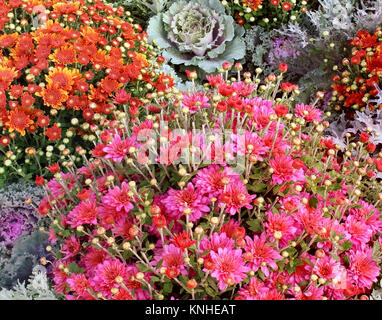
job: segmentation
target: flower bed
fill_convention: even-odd
[[[367,299],[380,273],[381,219],[378,207],[382,194],[375,174],[381,169],[381,159],[366,149],[366,143],[348,143],[344,152],[322,133],[329,123],[323,119],[323,113],[314,106],[293,103],[299,87],[281,80],[287,65],[280,65],[281,74],[267,76],[264,84],[255,75],[237,73],[244,81],[231,82],[221,76],[209,76],[204,91],[179,92],[163,98],[153,97],[151,107],[162,111],[134,124],[119,120],[122,125],[104,131],[86,166],[78,168],[68,162],[68,173],[60,173],[44,186],[46,195],[39,207],[40,214],[51,217],[50,240],[57,246],[54,275],[55,290],[69,299],[313,299]],[[231,65],[225,64],[227,73]],[[190,80],[196,75],[190,72]]]
[[[380,87],[382,75],[382,57],[381,53],[382,43],[382,30],[379,28],[372,33],[363,30],[358,32],[354,38],[350,43],[352,46],[351,55],[342,61],[343,66],[342,74],[333,76],[333,82],[334,96],[332,100],[332,105],[336,111],[347,111],[351,113],[355,110],[365,111],[366,107],[372,110],[379,109],[382,103],[382,92]]]
[[[27,179],[48,175],[70,153],[79,165],[83,159],[76,151],[77,145],[88,152],[93,145],[99,125],[106,120],[113,120],[114,96],[121,91],[130,105],[126,110],[132,120],[139,115],[142,100],[148,92],[164,91],[173,85],[172,79],[162,73],[156,72],[154,66],[158,66],[155,48],[147,43],[147,35],[138,25],[128,22],[122,7],[114,8],[99,1],[92,2],[78,1],[26,1],[17,0],[5,2],[1,0],[0,5],[1,20],[0,27],[0,120],[2,128],[0,139],[0,182],[11,179],[16,175],[20,175]],[[56,164],[53,168],[44,168]]]

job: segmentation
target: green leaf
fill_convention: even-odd
[[[293,274],[295,271],[297,269],[290,264],[287,264],[285,268],[289,275]]]
[[[341,251],[342,252],[349,250],[350,250],[353,244],[351,241],[347,240],[345,241],[340,245]]]
[[[78,263],[72,262],[74,263],[71,263],[67,266],[70,272],[73,273],[77,274],[82,273],[84,273],[85,270],[84,269],[79,267],[77,264]]]
[[[208,280],[207,280],[209,284],[211,287],[212,288],[216,291],[214,292],[219,292],[219,290],[216,284],[214,279],[212,278],[208,278]]]
[[[247,184],[247,186],[248,190],[249,190],[255,193],[260,193],[264,192],[267,188],[267,185],[264,183],[257,183],[253,185],[251,185]]]
[[[348,255],[344,255],[343,260],[343,261],[345,265],[345,266],[349,266],[350,264],[350,259]]]
[[[205,290],[208,296],[213,297],[211,298],[215,297],[216,293],[208,286],[204,288],[206,289]]]
[[[295,260],[295,266],[299,266],[303,265],[303,261],[299,259],[295,259],[294,262]]]
[[[251,20],[249,19],[253,16],[252,15],[248,13],[244,15],[244,18],[247,20]]]
[[[159,268],[162,266],[164,260],[162,259],[160,259],[156,267]]]
[[[261,221],[258,219],[254,219],[249,221],[246,223],[250,226],[249,228],[251,231],[256,232],[261,230]]]
[[[317,209],[318,201],[318,199],[316,197],[312,196],[309,200],[309,206],[312,208]]]
[[[257,272],[258,272],[259,276],[262,280],[265,280],[266,278],[265,274],[259,269]]]
[[[163,293],[167,294],[172,292],[173,285],[172,282],[165,282],[164,286],[163,287]]]
[[[284,195],[284,196],[288,194],[291,188],[289,187],[288,187],[280,194]]]
[[[139,263],[136,264],[136,265],[138,269],[142,272],[146,272],[150,270],[144,265]]]
[[[308,264],[313,267],[314,265],[310,260],[310,259],[303,257],[300,258],[303,260]]]
[[[277,262],[276,263],[279,269],[279,272],[282,273],[284,271],[284,267],[286,263],[284,262],[286,261],[282,260]]]
[[[284,250],[284,251],[288,252],[289,256],[289,257],[293,257],[294,255],[297,251],[298,250],[293,247],[289,247],[288,249]]]

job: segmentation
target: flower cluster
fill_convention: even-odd
[[[366,143],[354,144],[349,140],[343,153],[323,131],[329,124],[321,111],[315,107],[317,100],[309,105],[293,103],[299,91],[296,85],[283,81],[287,66],[281,63],[279,75],[269,74],[261,84],[259,74],[241,73],[238,67],[237,79],[228,80],[229,64],[225,64],[226,75],[209,76],[203,90],[184,92],[174,89],[166,96],[150,96],[149,109],[160,112],[150,112],[145,119],[127,123],[123,117],[117,117],[117,126],[102,132],[99,140],[85,166],[78,168],[69,160],[66,173],[62,172],[44,185],[45,195],[38,209],[41,214],[51,218],[50,238],[56,247],[53,276],[56,292],[64,294],[67,299],[282,299],[367,299],[380,273],[382,233],[381,208],[382,192],[375,173],[382,170],[380,157],[367,150]],[[376,198],[369,202],[365,201],[364,194],[376,190]],[[196,74],[190,70],[189,77],[194,80]]]
[[[246,28],[256,24],[268,29],[276,27],[284,23],[300,21],[301,15],[306,13],[310,9],[317,5],[317,1],[309,1],[299,0],[295,1],[287,0],[222,0],[222,4],[228,7],[232,13],[238,24],[242,25]]]
[[[98,129],[97,123],[113,118],[113,97],[123,94],[125,102],[130,102],[127,109],[132,119],[136,117],[146,93],[157,91],[164,92],[172,83],[172,78],[160,73],[156,73],[154,66],[159,66],[154,48],[147,43],[147,35],[139,25],[128,23],[123,7],[114,8],[99,1],[26,1],[16,0],[8,1],[0,0],[1,19],[0,24],[0,123],[2,131],[0,135],[1,165],[0,172],[7,179],[12,172],[27,178],[37,174],[42,175],[49,173],[44,168],[75,152],[75,147],[79,145],[85,150],[91,147]],[[77,160],[81,162],[81,157],[77,155]],[[159,62],[164,62],[160,56]]]
[[[348,111],[354,114],[354,110],[365,111],[367,107],[373,110],[380,108],[382,101],[382,91],[380,87],[382,76],[382,56],[381,52],[382,46],[382,28],[377,28],[372,34],[364,30],[359,31],[355,37],[350,42],[352,48],[350,57],[343,59],[342,63],[343,67],[342,73],[332,77],[334,91],[331,105],[338,111]]]

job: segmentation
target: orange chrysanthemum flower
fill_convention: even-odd
[[[62,14],[66,14],[75,13],[80,9],[80,5],[78,2],[72,3],[68,3],[60,2],[58,3],[53,5],[54,11],[55,12],[61,15]]]
[[[58,127],[56,123],[54,123],[54,125],[46,130],[45,134],[49,139],[50,140],[57,140],[61,138],[61,128]]]
[[[38,29],[36,32],[39,33],[44,33],[42,34],[49,33],[53,33],[53,34],[61,32],[63,29],[63,28],[59,23],[58,21],[48,20],[45,25],[45,28]]]
[[[55,62],[64,65],[66,65],[74,63],[77,61],[76,56],[76,52],[74,49],[72,45],[67,45],[59,49],[55,50],[55,52],[50,55],[49,58]]]
[[[0,36],[0,47],[12,47],[16,42],[18,37],[18,33],[15,33],[11,34],[5,34]]]
[[[77,69],[71,70],[65,67],[65,68],[60,67],[52,70],[46,77],[47,83],[50,85],[54,85],[58,88],[67,91],[71,90],[72,86],[75,82],[76,81],[81,78],[81,74],[80,73]]]
[[[112,79],[108,77],[105,77],[101,82],[101,88],[109,94],[116,91],[117,89],[123,85],[122,83],[118,83],[117,81]]]
[[[40,5],[42,5],[46,4],[47,1],[45,0],[28,0],[28,5],[30,5],[32,7]],[[63,2],[61,3],[70,2],[67,0],[50,0],[49,2],[54,5],[54,4],[59,3]]]
[[[96,30],[96,29],[88,27],[81,27],[81,34],[85,40],[95,44],[100,40],[100,35]]]
[[[15,98],[17,98],[21,96],[24,90],[24,87],[20,85],[12,85],[10,89],[10,91],[11,95]]]
[[[68,99],[68,94],[66,91],[59,88],[54,85],[48,85],[47,87],[43,89],[41,93],[36,93],[36,95],[38,95],[42,97],[44,101],[45,104],[54,108],[55,109],[60,109],[61,105]]]
[[[28,115],[24,112],[20,110],[13,110],[15,111],[11,111],[8,117],[8,121],[4,125],[8,126],[9,132],[18,131],[23,137],[25,134],[25,130],[29,125],[33,124],[33,122]]]
[[[38,117],[37,121],[37,125],[40,127],[45,127],[49,125],[50,119],[49,117],[45,115],[42,115]]]
[[[97,65],[103,66],[105,64],[106,60],[107,51],[99,49],[92,57],[91,55],[91,60],[94,65],[99,64]]]
[[[144,54],[138,53],[136,53],[136,55],[134,59],[134,63],[135,65],[139,65],[141,68],[145,68],[150,66],[150,64],[147,60],[147,58]]]
[[[4,66],[0,66],[0,90],[7,90],[9,86],[16,77],[17,75],[17,71],[13,68],[6,67]]]
[[[246,6],[250,7],[252,10],[256,11],[258,9],[259,5],[261,5],[263,1],[264,0],[243,0],[243,4]]]

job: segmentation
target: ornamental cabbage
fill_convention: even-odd
[[[232,17],[226,14],[224,6],[217,0],[198,0],[190,2],[181,0],[173,3],[167,11],[159,13],[150,19],[148,28],[149,40],[151,41],[155,40],[156,44],[163,49],[162,55],[170,62],[177,65],[193,66],[198,67],[208,73],[214,72],[218,68],[225,62],[232,62],[243,58],[245,54],[245,45],[244,41],[241,37],[244,33],[244,29],[235,23]]]

